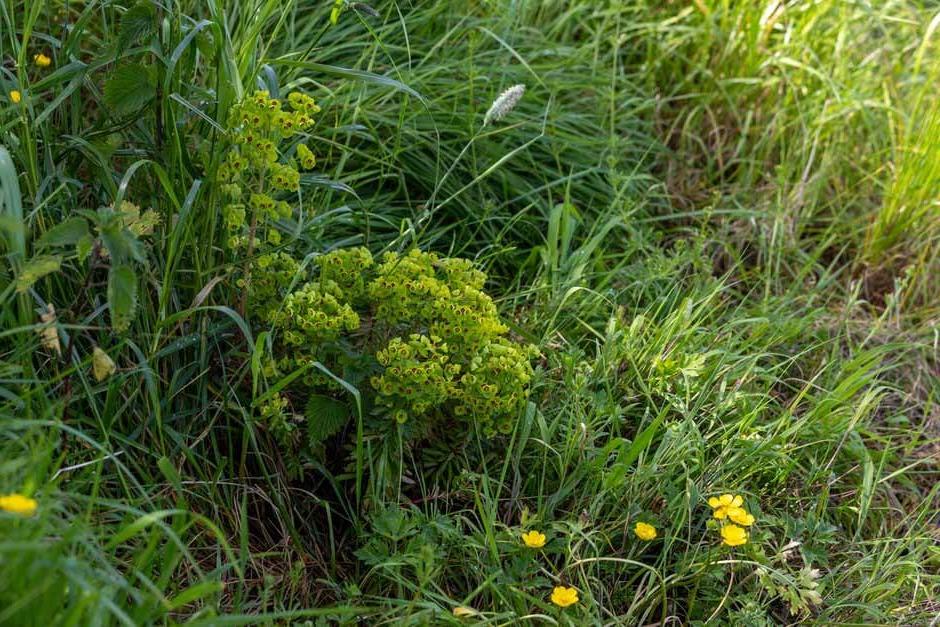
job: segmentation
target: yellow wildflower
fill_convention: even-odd
[[[38,53],[33,57],[35,64],[39,67],[44,68],[50,66],[52,62],[51,58],[42,53]]]
[[[721,527],[721,534],[724,544],[733,547],[745,544],[748,540],[748,535],[745,529],[736,525],[731,524]]]
[[[579,599],[577,589],[561,586],[554,587],[551,597],[551,601],[556,605],[563,608],[577,603]]]
[[[0,496],[0,510],[10,513],[28,517],[36,513],[38,503],[33,499],[20,494],[11,494],[4,496]]]
[[[733,508],[728,511],[728,518],[735,523],[742,526],[749,526],[753,524],[755,520],[754,516],[745,511],[743,508]]]
[[[21,102],[22,96],[21,92],[17,90],[11,90],[9,93],[9,99],[13,104],[17,104]]]
[[[476,610],[466,607],[462,606],[458,606],[453,608],[452,612],[455,617],[462,618],[475,616],[479,614]]]
[[[643,540],[648,541],[655,539],[657,536],[657,531],[654,526],[643,522],[637,522],[634,529],[636,536]]]
[[[734,510],[742,510],[743,498],[739,495],[724,494],[719,497],[713,497],[709,498],[708,503],[714,510],[713,514],[715,518],[721,520],[727,517]]]
[[[536,530],[532,530],[522,534],[523,541],[528,548],[542,548],[546,543],[546,535]]]

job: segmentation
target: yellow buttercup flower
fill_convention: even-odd
[[[577,603],[579,599],[577,589],[561,586],[554,587],[551,597],[551,601],[556,605],[563,608]]]
[[[9,99],[13,104],[17,104],[21,102],[22,96],[20,91],[16,90],[9,91]]]
[[[657,531],[654,526],[643,522],[637,522],[634,530],[636,535],[641,539],[647,541],[654,540],[657,536]]]
[[[526,546],[530,548],[542,548],[546,543],[546,535],[536,530],[532,530],[522,534],[522,539]]]
[[[731,510],[737,509],[741,509],[743,504],[743,499],[740,495],[724,494],[719,497],[713,497],[709,498],[708,503],[714,510],[713,514],[715,518],[720,520],[726,518],[729,514]]]
[[[733,547],[745,544],[748,540],[748,535],[745,529],[736,525],[731,524],[721,527],[721,534],[724,544]]]
[[[51,58],[42,53],[38,53],[33,57],[35,64],[39,67],[44,68],[50,66],[52,62]]]
[[[19,494],[12,494],[0,497],[0,510],[10,513],[28,517],[34,515],[38,506],[36,500]]]
[[[745,511],[743,508],[733,508],[728,511],[727,515],[730,520],[738,525],[749,526],[753,524],[755,520],[754,516]]]

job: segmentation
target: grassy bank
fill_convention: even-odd
[[[940,240],[936,5],[925,1],[783,3],[678,2],[418,2],[387,6],[287,0],[160,4],[1,1],[0,6],[0,301],[0,494],[29,497],[0,511],[0,624],[253,624],[257,623],[530,624],[929,624],[938,611],[938,244]],[[293,289],[325,273],[321,255],[362,245],[374,256],[416,249],[471,260],[483,272],[508,346],[532,345],[531,378],[504,434],[440,411],[423,431],[416,414],[396,425],[369,390],[383,358],[367,354],[381,327],[381,302],[362,306],[337,361],[282,365],[307,349],[305,342],[279,353]],[[279,159],[293,159],[301,142],[316,153],[316,167],[301,170],[299,188],[279,195],[290,211],[233,231],[226,158],[239,145],[238,106],[260,89],[279,100],[303,91],[320,105],[311,124],[277,145]],[[283,291],[261,315],[256,307],[272,253],[292,260]],[[486,115],[501,93],[519,84],[526,92],[498,121]],[[716,509],[722,494],[739,495],[744,513]],[[242,185],[258,194],[271,191],[260,174]],[[556,586],[577,591],[575,603],[552,595]],[[729,526],[744,528],[746,542],[729,541]],[[230,239],[244,231],[252,243],[239,249]]]

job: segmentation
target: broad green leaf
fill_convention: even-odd
[[[21,293],[26,291],[42,277],[58,271],[61,265],[61,257],[52,255],[38,255],[29,260],[22,268],[16,280],[16,290]]]
[[[109,220],[106,225],[100,228],[99,232],[102,241],[113,261],[117,264],[123,264],[133,260],[144,263],[144,253],[141,245],[133,233],[124,227],[122,220]]]
[[[89,234],[76,241],[76,252],[79,262],[84,262],[91,252],[94,246],[94,238]]]
[[[135,314],[138,301],[138,278],[132,267],[128,265],[117,265],[112,267],[109,274],[108,289],[108,298],[111,315],[112,327],[118,332],[126,330]]]
[[[312,395],[308,401],[305,413],[308,424],[308,432],[311,444],[316,444],[328,438],[338,432],[348,421],[351,412],[347,404],[332,398],[320,395]]]
[[[119,115],[126,115],[137,111],[145,106],[155,97],[156,89],[156,80],[153,68],[138,64],[130,64],[118,68],[105,84],[104,89],[105,102]]]
[[[136,4],[123,14],[120,24],[120,31],[118,41],[118,53],[121,51],[156,32],[156,18],[154,6],[149,0],[145,0]]]
[[[46,231],[40,239],[38,243],[39,247],[54,246],[65,246],[77,244],[85,238],[90,237],[87,221],[79,217],[72,217]]]

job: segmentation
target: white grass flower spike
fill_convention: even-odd
[[[524,94],[526,88],[524,84],[517,84],[503,91],[493,102],[486,114],[482,125],[486,126],[492,122],[499,121],[507,115],[513,110]]]

